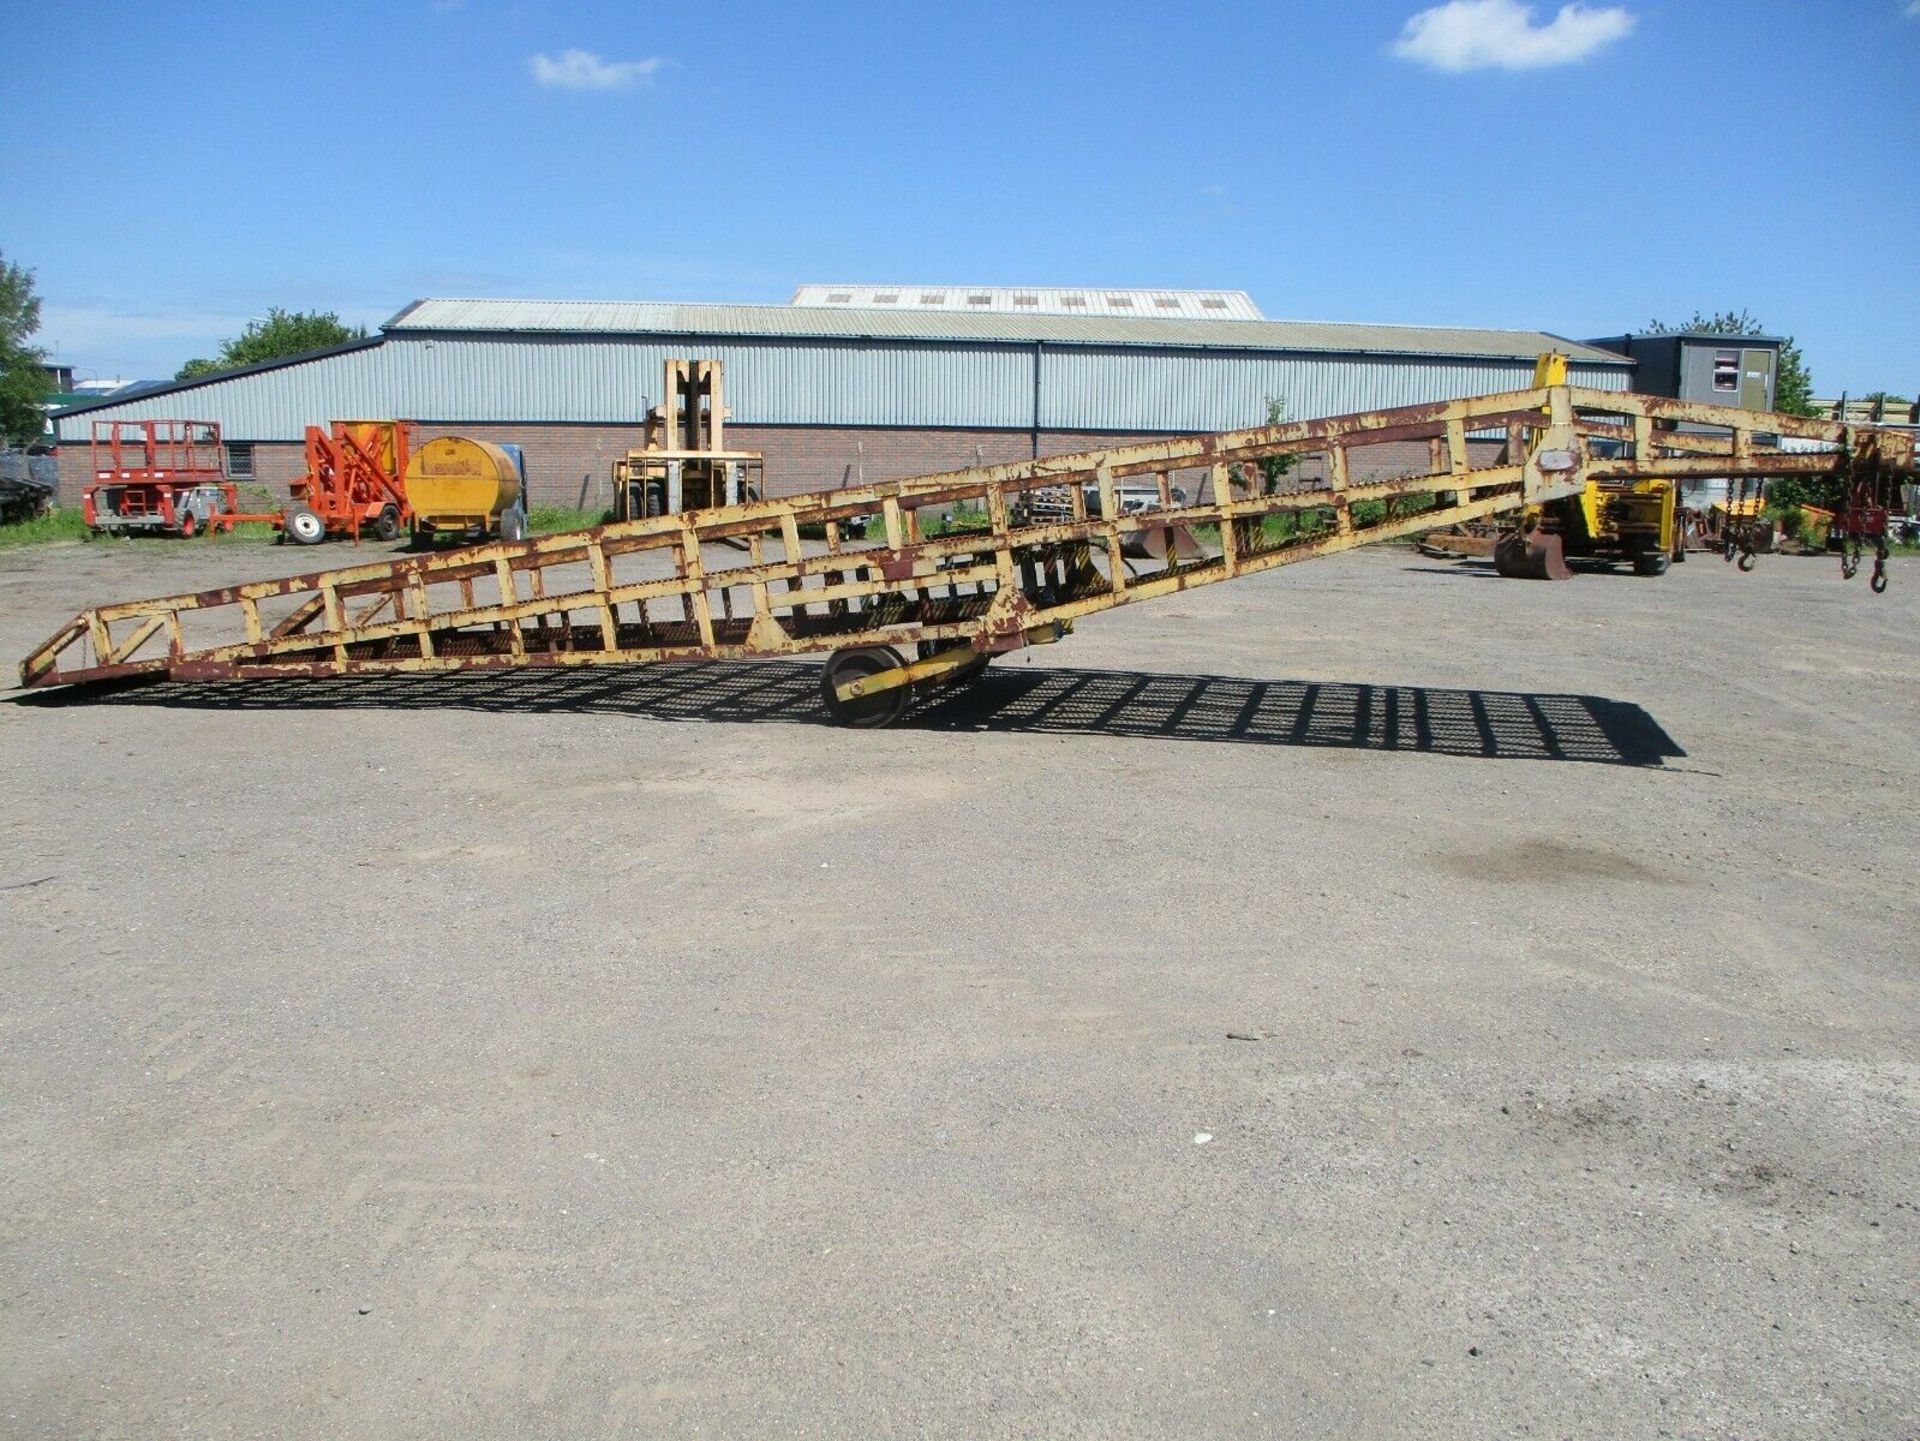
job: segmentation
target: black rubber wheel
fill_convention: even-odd
[[[195,536],[199,530],[198,517],[192,510],[184,510],[177,517],[178,534],[184,539],[189,539]]]
[[[1666,574],[1670,565],[1670,556],[1661,552],[1648,552],[1633,557],[1633,567],[1635,575],[1653,577]]]
[[[900,686],[849,701],[841,701],[836,694],[837,687],[848,681],[876,674],[903,665],[903,658],[889,646],[838,650],[833,653],[822,668],[821,689],[823,703],[833,721],[843,726],[868,729],[886,727],[903,715],[910,701],[910,687]]]
[[[499,525],[499,537],[505,541],[516,541],[525,540],[527,533],[527,517],[516,505],[505,510],[501,513]]]
[[[317,513],[305,507],[290,507],[285,514],[283,524],[283,534],[290,540],[298,544],[310,546],[319,544],[326,538],[326,525]]]
[[[371,527],[374,536],[378,541],[389,542],[397,538],[400,528],[399,512],[396,506],[389,504],[381,509]]]

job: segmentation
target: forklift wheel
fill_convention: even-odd
[[[301,545],[317,545],[325,539],[326,531],[325,523],[317,513],[305,507],[291,507],[286,512],[283,524],[283,532],[287,538]]]
[[[1663,552],[1647,552],[1634,557],[1633,562],[1634,573],[1639,576],[1656,577],[1667,573],[1670,563],[1670,557]]]

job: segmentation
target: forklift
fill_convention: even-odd
[[[726,450],[724,425],[730,413],[724,402],[722,361],[670,359],[664,361],[662,399],[647,415],[642,447],[615,461],[612,468],[613,517],[616,522],[748,502],[763,496],[764,458],[759,452]]]
[[[1496,572],[1509,578],[1564,579],[1572,577],[1566,557],[1630,563],[1636,576],[1664,576],[1673,562],[1687,559],[1676,482],[1666,477],[1615,481],[1589,479],[1578,494],[1524,509],[1517,528],[1503,535],[1493,549]],[[1549,352],[1537,358],[1534,386],[1567,385],[1567,357]],[[1594,440],[1587,442],[1595,456],[1620,443]]]

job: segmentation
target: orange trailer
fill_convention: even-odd
[[[344,534],[357,541],[363,528],[382,541],[395,539],[413,518],[404,483],[412,442],[412,425],[398,421],[334,421],[329,431],[313,425],[305,429],[306,475],[292,484],[290,504],[278,522],[286,539],[305,545],[318,544],[330,535]]]

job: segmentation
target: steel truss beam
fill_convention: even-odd
[[[22,684],[45,687],[142,675],[216,679],[754,658],[865,647],[903,648],[901,663],[839,688],[842,698],[936,680],[994,654],[1059,637],[1079,619],[1121,605],[1576,494],[1591,479],[1872,473],[1886,483],[1915,469],[1915,438],[1896,431],[1564,386],[1547,387],[1183,438],[722,507],[84,610],[21,662]],[[1259,461],[1272,456],[1319,457],[1319,479],[1265,493]],[[1381,445],[1426,441],[1422,473],[1382,478]],[[1125,515],[1120,482],[1152,477],[1161,508]],[[878,513],[884,534],[858,543],[840,535],[842,521]],[[980,518],[972,529],[942,533],[921,516],[954,512]],[[1175,479],[1192,480],[1193,502],[1176,501]]]

